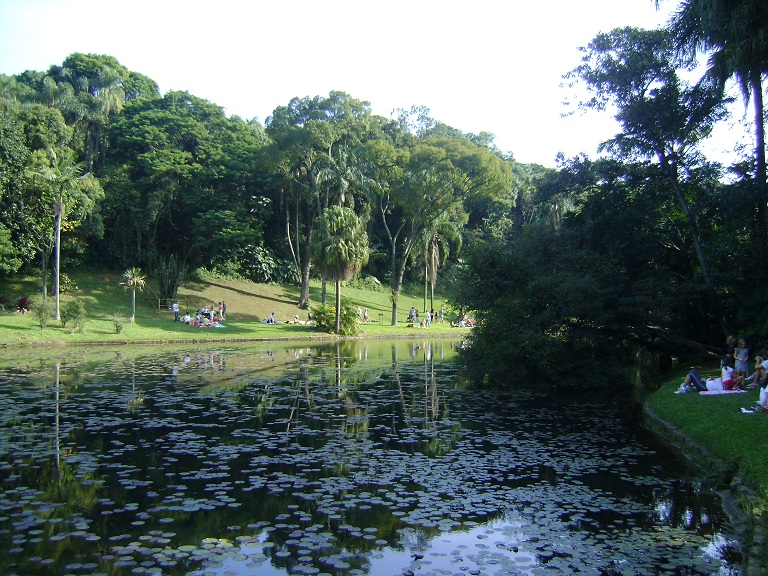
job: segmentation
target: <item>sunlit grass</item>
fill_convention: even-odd
[[[768,413],[758,412],[747,414],[741,412],[742,407],[753,409],[758,398],[758,390],[754,389],[742,394],[734,394],[703,396],[697,393],[675,394],[688,369],[675,372],[675,377],[664,384],[648,401],[648,407],[652,413],[672,426],[696,447],[693,458],[706,466],[708,461],[714,466],[707,471],[725,470],[742,478],[746,486],[750,487],[754,497],[748,500],[740,499],[740,505],[750,512],[765,532],[768,528],[768,455],[765,448],[765,443],[768,436]],[[702,377],[719,376],[719,366],[700,371]],[[761,547],[762,557],[768,557],[768,542],[754,543]]]
[[[51,320],[43,331],[33,313],[21,314],[12,310],[0,311],[0,345],[73,344],[95,342],[129,343],[138,342],[239,339],[299,339],[324,336],[308,326],[289,323],[297,314],[302,322],[307,320],[309,311],[298,309],[299,287],[228,280],[190,280],[183,285],[178,294],[181,313],[188,311],[192,314],[203,305],[223,301],[227,302],[226,328],[196,328],[174,322],[172,313],[166,306],[159,307],[157,281],[149,277],[146,289],[136,294],[136,318],[134,323],[128,322],[131,312],[131,294],[122,284],[121,272],[69,274],[77,287],[61,295],[61,306],[73,299],[83,300],[87,311],[87,321],[83,332],[73,331],[71,326],[63,327],[60,322]],[[373,322],[360,324],[362,335],[375,336],[396,336],[410,333],[420,329],[407,327],[405,322],[410,306],[423,310],[423,298],[407,292],[401,295],[398,308],[398,326],[391,326],[391,299],[388,289],[369,290],[346,286],[342,290],[343,301],[367,310]],[[39,280],[34,278],[0,282],[0,293],[11,303],[21,296],[33,297],[40,293]],[[313,305],[321,303],[320,281],[311,284],[310,299]],[[461,333],[447,323],[433,325],[429,333]],[[123,318],[124,329],[118,335],[113,318],[116,313]],[[267,325],[262,322],[273,311],[281,325]],[[327,298],[331,304],[334,298],[333,285],[329,283]],[[441,300],[436,307],[446,304]]]

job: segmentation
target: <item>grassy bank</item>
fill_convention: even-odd
[[[33,313],[21,314],[13,310],[0,311],[0,346],[83,344],[96,342],[119,343],[244,339],[298,339],[330,336],[315,332],[310,326],[290,324],[267,325],[262,322],[273,311],[278,321],[285,322],[298,315],[301,320],[306,320],[308,311],[298,309],[299,288],[295,286],[264,284],[231,280],[187,281],[177,294],[181,312],[194,311],[211,302],[226,301],[228,310],[225,328],[196,328],[174,322],[172,312],[158,303],[156,281],[149,279],[145,290],[136,293],[136,316],[134,324],[128,322],[131,312],[131,293],[121,285],[123,279],[120,272],[109,274],[72,274],[74,286],[61,296],[61,306],[74,299],[84,302],[88,320],[82,333],[51,319],[43,331]],[[370,336],[397,336],[411,333],[419,328],[408,328],[405,322],[410,306],[423,310],[423,297],[409,293],[402,293],[398,308],[398,326],[391,326],[391,300],[387,288],[378,290],[342,287],[342,297],[352,305],[368,309],[372,322],[360,324],[363,334]],[[23,296],[34,297],[39,293],[39,280],[34,278],[0,282],[0,292],[10,303]],[[447,323],[433,323],[430,334],[463,334],[466,330],[453,328]],[[321,288],[318,282],[311,285],[310,298],[314,305],[321,301]],[[116,312],[126,320],[122,332],[116,333],[113,317]],[[333,303],[334,293],[332,283],[328,292],[329,303]],[[434,306],[446,305],[442,300]]]
[[[745,536],[748,548],[746,575],[762,574],[768,557],[768,498],[768,453],[765,448],[768,437],[768,413],[760,412],[745,414],[741,409],[755,407],[759,392],[753,389],[741,394],[703,395],[693,392],[677,395],[673,393],[683,380],[689,368],[685,368],[678,371],[656,392],[647,400],[646,408],[657,420],[648,424],[678,444],[693,460],[698,462],[720,482],[720,488],[732,495],[740,514],[746,512],[752,520]],[[719,366],[698,370],[703,378],[719,376]]]
[[[697,393],[674,394],[689,369],[683,369],[648,399],[648,407],[651,412],[679,431],[695,445],[699,447],[725,470],[729,470],[741,477],[756,489],[768,505],[768,455],[765,444],[768,439],[768,413],[743,414],[741,407],[755,408],[758,395],[758,390],[749,390],[745,393],[703,396]],[[703,377],[719,377],[719,368],[699,370]]]

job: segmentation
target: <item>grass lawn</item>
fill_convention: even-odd
[[[301,320],[307,320],[307,311],[298,309],[299,288],[295,286],[253,283],[246,281],[215,280],[207,281],[192,280],[185,282],[178,294],[181,314],[188,310],[192,313],[210,302],[226,301],[228,310],[225,328],[196,328],[173,322],[173,313],[168,309],[158,307],[157,282],[150,278],[145,289],[136,293],[136,318],[133,324],[128,322],[131,312],[131,292],[122,286],[122,272],[69,274],[77,287],[61,295],[61,306],[74,299],[80,299],[86,306],[87,321],[83,332],[74,331],[70,325],[63,327],[59,321],[50,320],[45,329],[41,331],[39,322],[32,313],[23,314],[10,310],[0,312],[0,345],[83,344],[94,342],[129,343],[164,341],[247,339],[301,339],[333,336],[314,331],[310,326],[289,324],[267,325],[261,321],[274,311],[278,321],[286,322],[298,314]],[[391,302],[388,288],[376,291],[342,286],[342,298],[353,305],[368,309],[372,322],[361,324],[362,334],[369,336],[400,336],[420,329],[407,327],[405,322],[410,306],[423,310],[423,296],[407,293],[402,293],[398,307],[398,326],[391,326]],[[0,282],[0,292],[10,304],[22,296],[33,297],[39,294],[39,281],[36,277]],[[467,329],[452,328],[446,323],[433,323],[430,334],[466,335]],[[311,284],[310,298],[313,305],[320,303],[320,282]],[[116,333],[113,316],[116,312],[126,320],[121,334]],[[327,299],[331,305],[334,300],[333,283],[329,283]],[[442,305],[446,306],[447,318],[452,318],[444,301],[435,301],[436,310]]]
[[[678,388],[689,368],[685,368],[675,373],[675,377],[669,380],[648,399],[648,407],[651,412],[671,425],[701,449],[720,466],[733,471],[755,489],[764,506],[768,505],[768,453],[765,448],[768,437],[768,413],[743,414],[741,407],[755,408],[759,390],[754,389],[742,394],[715,395],[705,396],[694,392],[678,395],[672,393]],[[703,378],[720,376],[720,369],[716,366],[708,369],[698,369]]]
[[[728,472],[720,488],[728,489],[729,476],[733,474],[741,478],[749,492],[735,491],[735,502],[753,519],[744,543],[748,545],[746,575],[765,574],[766,559],[768,559],[768,522],[768,454],[765,449],[768,438],[768,413],[763,412],[747,414],[741,412],[741,407],[754,408],[759,392],[754,388],[742,394],[704,395],[694,392],[678,395],[674,394],[690,368],[686,367],[674,372],[663,386],[648,399],[646,406],[651,413],[673,427],[685,439],[681,448],[692,451],[691,457],[713,474],[723,469]],[[719,365],[698,370],[703,378],[720,376]]]

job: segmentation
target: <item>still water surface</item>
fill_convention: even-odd
[[[0,360],[0,489],[0,574],[191,574],[196,576],[318,574],[347,575],[536,574],[673,575],[738,574],[739,551],[717,498],[672,454],[626,417],[626,409],[585,395],[577,401],[525,391],[501,393],[471,391],[462,385],[453,362],[459,340],[414,340],[238,345],[213,347],[20,351],[15,358]]]

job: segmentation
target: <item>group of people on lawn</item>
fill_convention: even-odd
[[[224,327],[222,323],[226,318],[226,313],[227,307],[225,301],[220,301],[217,306],[212,300],[210,306],[205,305],[196,312],[193,318],[188,311],[182,318],[180,314],[178,302],[174,301],[171,307],[174,314],[174,318],[175,322],[182,322],[191,326],[198,327]]]
[[[756,355],[754,368],[752,372],[749,365],[750,357],[746,341],[743,337],[737,340],[732,334],[726,339],[721,362],[721,379],[711,378],[705,381],[695,369],[690,370],[684,381],[675,393],[680,394],[692,391],[697,391],[742,390],[746,388],[765,388],[768,383],[768,352],[764,356]],[[751,375],[746,375],[751,371]]]

